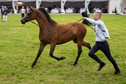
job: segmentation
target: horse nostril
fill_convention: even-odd
[[[25,20],[22,19],[21,22],[23,24],[25,24]]]

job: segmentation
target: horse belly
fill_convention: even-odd
[[[69,35],[65,34],[63,35],[59,35],[58,39],[57,44],[62,44],[72,40],[75,38],[75,35]]]

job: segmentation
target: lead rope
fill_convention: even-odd
[[[52,31],[48,29],[47,30],[52,33],[57,34],[63,34],[67,32],[76,24],[84,18],[82,18],[76,22],[73,24],[72,24],[70,28],[69,28],[65,31],[61,33],[58,33],[54,31]],[[30,22],[38,26],[40,26],[34,22],[30,20]]]

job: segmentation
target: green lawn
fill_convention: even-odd
[[[57,61],[49,56],[50,46],[51,45],[47,45],[44,50],[36,65],[33,69],[29,69],[35,58],[39,48],[39,37],[38,39],[39,32],[39,28],[35,25],[29,22],[24,25],[20,24],[21,16],[19,15],[8,15],[8,21],[3,23],[0,19],[0,84],[126,84],[126,31],[126,16],[116,15],[103,15],[102,18],[108,29],[110,34],[111,39],[107,41],[109,42],[112,55],[116,61],[119,67],[120,67],[121,73],[117,76],[114,75],[114,69],[112,65],[101,51],[99,51],[96,53],[106,64],[106,65],[99,73],[97,70],[99,64],[89,57],[88,54],[89,50],[85,47],[83,47],[83,51],[81,55],[77,66],[73,67],[72,65],[74,62],[77,55],[77,45],[75,44],[71,41],[65,44],[56,46],[56,48],[54,54],[56,57],[65,56],[66,58],[67,59],[61,61]],[[75,22],[78,21],[81,17],[82,16],[78,14],[75,14],[71,15],[51,15],[51,16],[56,22],[61,23]],[[87,34],[85,40],[91,44],[91,46],[93,46],[95,42],[95,35],[91,28],[87,26]],[[93,18],[93,15],[91,15],[91,18]]]

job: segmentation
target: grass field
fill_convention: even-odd
[[[117,76],[114,75],[114,69],[112,65],[101,51],[99,51],[96,53],[106,64],[106,65],[99,73],[97,70],[99,64],[89,57],[88,54],[89,50],[85,47],[83,47],[83,51],[80,58],[77,66],[73,67],[72,65],[74,62],[77,55],[77,45],[75,44],[71,41],[65,44],[56,46],[56,48],[54,54],[56,57],[64,56],[67,58],[66,59],[62,61],[57,61],[49,56],[50,45],[47,45],[44,50],[36,65],[33,69],[29,69],[35,58],[39,48],[39,37],[38,39],[39,32],[39,28],[35,25],[31,23],[30,22],[24,25],[20,24],[21,16],[19,15],[8,15],[8,21],[3,23],[0,19],[0,84],[126,84],[126,16],[114,15],[104,15],[103,14],[102,19],[106,25],[109,31],[111,39],[107,41],[109,42],[112,55],[116,61],[119,67],[120,67],[121,73]],[[81,17],[82,16],[78,14],[75,14],[71,15],[51,15],[51,16],[56,22],[61,23],[65,23],[78,21]],[[93,46],[95,42],[95,35],[91,28],[87,26],[87,34],[85,40],[91,44],[91,46]],[[92,19],[93,15],[91,15]]]

